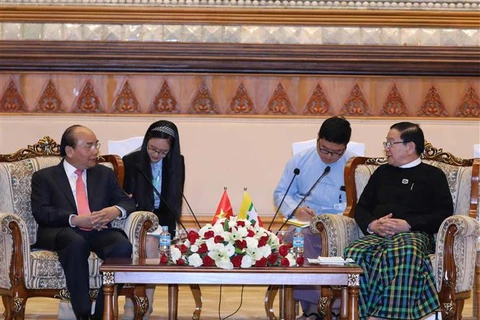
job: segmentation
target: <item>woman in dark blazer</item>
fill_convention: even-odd
[[[168,226],[170,234],[174,237],[177,221],[181,219],[182,196],[184,187],[185,175],[184,159],[180,151],[180,145],[178,129],[174,123],[165,120],[161,120],[150,125],[144,137],[141,149],[123,157],[125,171],[124,190],[134,198],[137,210],[152,211],[158,216],[160,226]],[[158,237],[150,233],[147,237],[147,258],[159,258],[158,247]],[[133,319],[133,304],[129,298],[125,305],[123,320]],[[153,300],[154,286],[147,287],[147,296],[151,304]],[[152,307],[143,319],[147,319],[152,311]],[[161,227],[153,233],[160,233]]]

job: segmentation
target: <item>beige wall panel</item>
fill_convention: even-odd
[[[228,192],[235,212],[239,208],[243,193],[243,188],[247,187],[254,203],[261,214],[266,216],[274,213],[272,202],[272,193],[282,173],[285,164],[291,156],[291,142],[315,138],[323,119],[303,118],[251,118],[175,116],[108,116],[56,115],[52,116],[0,115],[0,153],[9,153],[36,142],[45,135],[49,135],[58,142],[65,128],[73,124],[83,124],[94,130],[102,144],[102,152],[107,153],[107,140],[116,140],[136,136],[143,136],[149,124],[161,118],[166,118],[173,121],[178,125],[180,132],[182,152],[185,156],[187,173],[185,193],[195,212],[201,215],[211,215],[216,208],[224,187],[228,187]],[[472,157],[474,143],[480,143],[480,122],[476,120],[427,120],[418,118],[411,121],[420,123],[425,132],[427,139],[435,146],[465,158]],[[352,118],[353,135],[352,140],[366,142],[366,153],[370,156],[379,156],[383,154],[382,144],[390,125],[402,119],[364,119]],[[184,206],[185,214],[189,210]]]

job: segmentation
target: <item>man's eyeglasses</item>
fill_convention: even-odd
[[[154,153],[165,156],[169,153],[170,150],[162,150],[156,149],[156,148],[149,145],[147,145],[147,150],[153,153]]]
[[[406,142],[402,141],[387,141],[383,142],[384,149],[385,148],[391,148],[393,145],[398,144],[403,144]]]
[[[341,151],[331,151],[322,147],[320,147],[318,148],[319,152],[320,152],[326,155],[329,155],[333,157],[338,157],[342,156],[345,150]]]
[[[101,143],[99,142],[95,142],[97,143],[88,143],[84,146],[83,147],[89,151],[98,150],[101,148]]]

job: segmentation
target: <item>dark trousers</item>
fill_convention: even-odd
[[[130,258],[132,254],[132,246],[123,231],[119,229],[108,229],[100,231],[84,231],[67,227],[62,230],[58,235],[56,239],[55,249],[59,256],[59,260],[64,270],[67,285],[71,298],[72,307],[77,317],[86,317],[90,316],[91,310],[89,291],[89,270],[88,259],[91,250],[97,254],[100,259],[104,260],[108,258]],[[96,303],[95,312],[96,317],[102,318],[104,303],[103,285],[99,291]]]

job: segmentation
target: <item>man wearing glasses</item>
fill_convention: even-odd
[[[72,306],[77,319],[102,319],[103,311],[103,291],[100,287],[94,315],[90,314],[91,308],[89,294],[89,271],[88,258],[92,250],[103,260],[110,258],[131,258],[132,246],[123,230],[109,227],[113,219],[123,219],[135,209],[135,202],[121,189],[114,172],[110,169],[96,163],[100,145],[93,131],[83,126],[75,125],[66,129],[61,139],[60,151],[63,158],[59,164],[35,172],[32,177],[31,205],[34,217],[39,226],[35,247],[55,251],[64,270],[68,289],[70,293]]]
[[[388,164],[383,165],[374,171],[360,197],[355,210],[355,221],[366,236],[357,240],[345,249],[345,256],[353,259],[365,271],[360,277],[359,310],[360,319],[376,320],[383,319],[420,319],[438,309],[439,305],[434,277],[429,255],[435,247],[434,236],[444,219],[453,214],[453,202],[446,177],[442,170],[422,162],[420,156],[424,150],[424,133],[418,125],[410,122],[400,122],[391,126],[384,143]]]
[[[312,220],[315,215],[326,213],[342,213],[346,205],[346,197],[344,187],[344,168],[347,161],[353,155],[346,150],[351,136],[351,129],[350,124],[344,117],[330,117],[323,122],[318,133],[316,146],[296,154],[287,163],[279,183],[274,192],[274,202],[277,207],[281,205],[279,209],[286,219],[291,214],[298,220],[308,222]],[[294,298],[302,303],[303,315],[297,319],[304,320],[313,320],[320,319],[317,308],[317,304],[320,296],[319,291],[316,287],[309,286],[307,287],[297,287],[294,292]],[[321,253],[321,247],[320,238],[313,235],[309,228],[304,228],[302,232],[305,238],[304,258],[317,258]],[[285,236],[285,240],[291,239],[294,227],[290,227]],[[297,168],[300,172],[297,177],[294,176]]]

